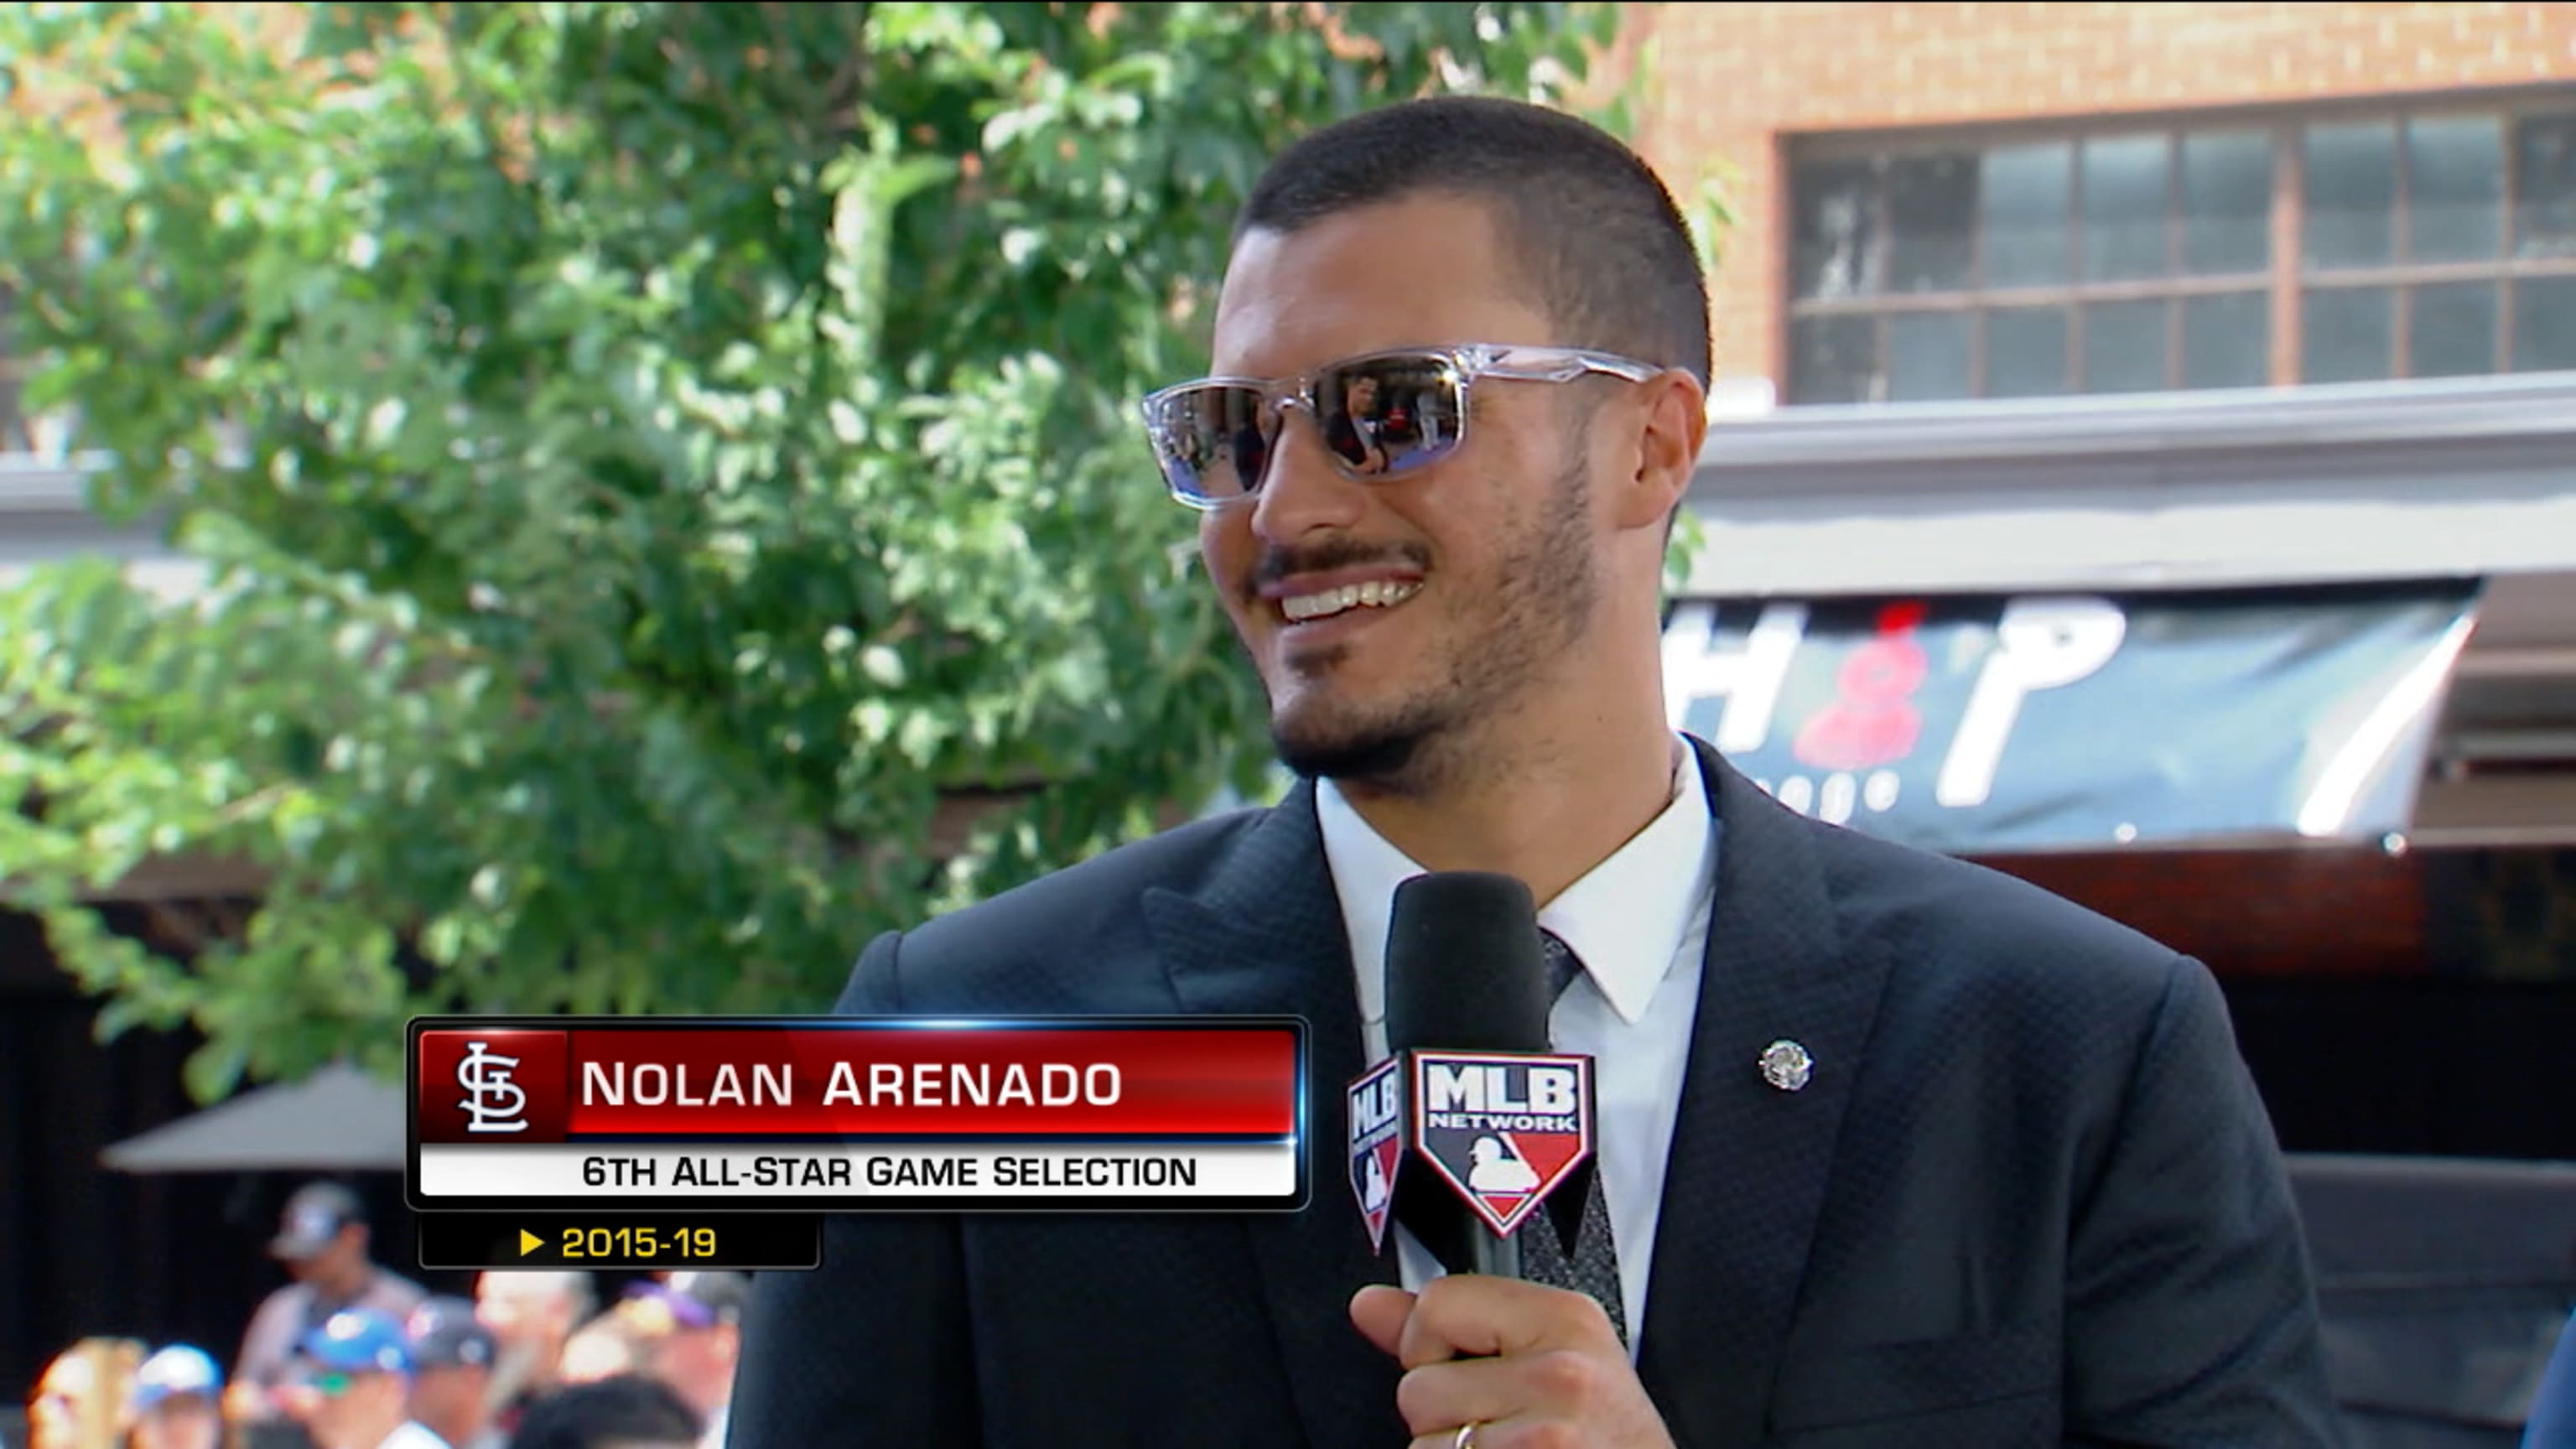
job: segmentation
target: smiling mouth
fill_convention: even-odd
[[[1285,597],[1278,601],[1279,612],[1289,624],[1305,623],[1332,617],[1363,608],[1392,609],[1420,592],[1421,583],[1373,580],[1311,594]]]

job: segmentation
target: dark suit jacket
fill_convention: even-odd
[[[2338,1443],[2304,1246],[2268,1120],[2235,1050],[2221,994],[2202,965],[2014,879],[1800,818],[1700,746],[1725,834],[1696,1024],[1657,1234],[1638,1372],[1682,1446],[2308,1445]],[[1397,1369],[1349,1326],[1346,1303],[1363,1283],[1396,1281],[1392,1253],[1372,1256],[1340,1165],[1338,1087],[1364,1066],[1349,952],[1307,787],[1279,807],[1200,822],[1111,853],[867,948],[839,1005],[844,1013],[1301,1013],[1313,1024],[1315,1199],[1298,1215],[851,1215],[829,1218],[820,1272],[761,1275],[749,1315],[730,1432],[736,1449],[836,1446],[1398,1446],[1407,1438],[1394,1406]],[[1811,1083],[1793,1094],[1766,1085],[1755,1062],[1780,1037],[1803,1042],[1816,1060]]]

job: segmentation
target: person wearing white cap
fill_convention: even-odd
[[[190,1344],[170,1344],[151,1355],[138,1370],[129,1400],[129,1449],[218,1449],[223,1431],[219,1402],[223,1382],[221,1372],[211,1356]]]

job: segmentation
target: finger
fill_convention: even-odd
[[[1427,1285],[1404,1324],[1396,1356],[1407,1370],[1457,1357],[1517,1354],[1564,1348],[1597,1351],[1617,1343],[1601,1305],[1587,1296],[1567,1290],[1486,1275],[1466,1274],[1445,1276]]]
[[[1397,1406],[1409,1429],[1418,1434],[1435,1434],[1467,1423],[1528,1422],[1533,1415],[1580,1419],[1589,1405],[1607,1397],[1612,1388],[1613,1366],[1593,1356],[1572,1349],[1555,1349],[1529,1355],[1463,1359],[1416,1368],[1406,1373],[1397,1385]],[[1489,1427],[1480,1433],[1479,1442],[1491,1439],[1496,1431]],[[1626,1372],[1623,1363],[1614,1372]]]
[[[1414,1306],[1416,1296],[1399,1288],[1374,1284],[1361,1288],[1349,1304],[1349,1313],[1355,1327],[1379,1350],[1392,1356],[1398,1353],[1401,1334]]]

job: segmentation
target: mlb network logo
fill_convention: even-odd
[[[1414,1148],[1497,1234],[1509,1235],[1592,1153],[1593,1141],[1591,1059],[1583,1056],[1484,1053],[1418,1052],[1413,1055],[1411,1121]]]

